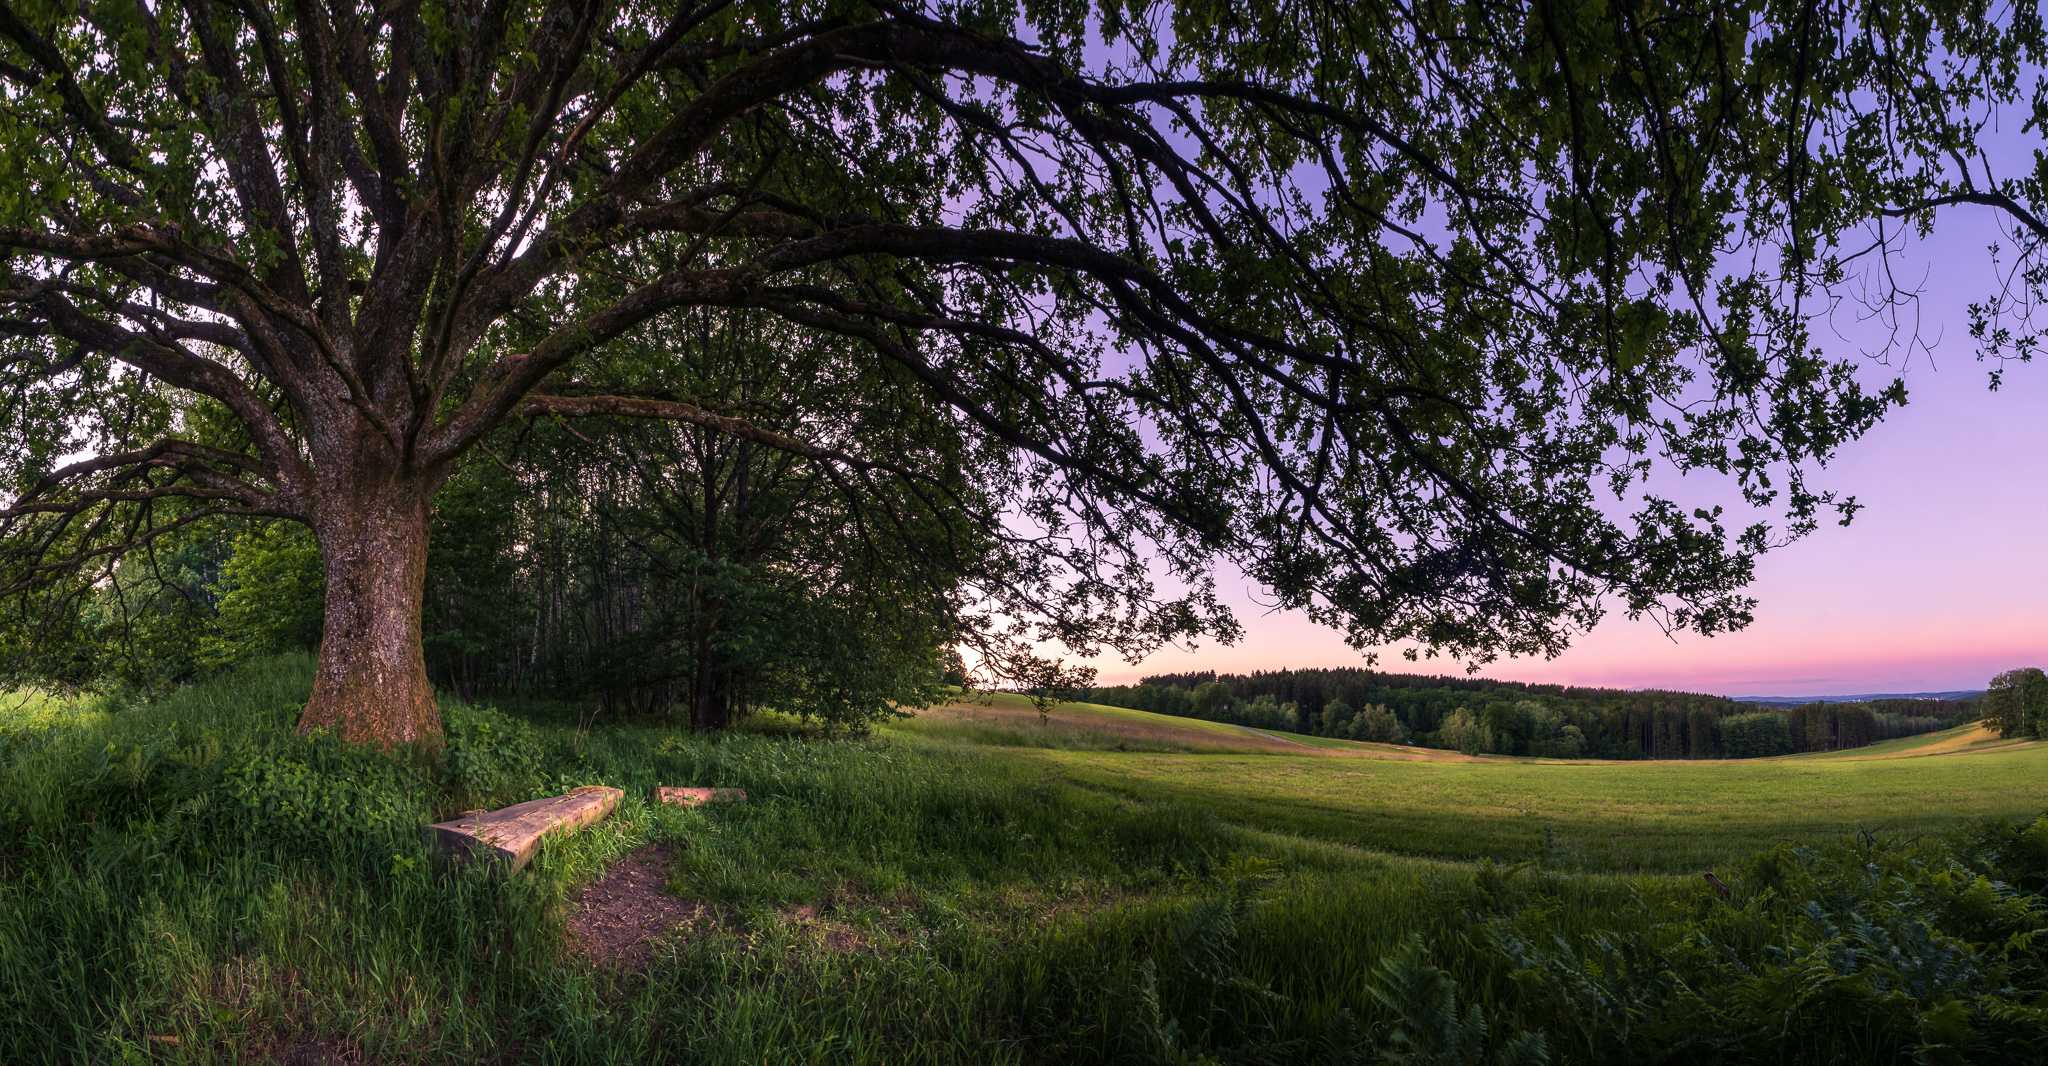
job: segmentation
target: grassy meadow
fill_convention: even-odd
[[[593,724],[570,707],[531,706],[507,714],[448,702],[449,748],[437,759],[388,759],[289,732],[311,680],[305,658],[278,658],[142,705],[13,693],[0,708],[0,1062],[789,1062],[2038,1062],[2048,1041],[2048,945],[2037,944],[2048,865],[2044,748],[1977,744],[1960,733],[1859,750],[1859,758],[1720,763],[1587,764],[1481,759],[1335,740],[1314,745],[1140,712],[1061,707],[1046,725],[1017,699],[936,709],[865,738],[825,738],[770,714],[733,736],[697,738],[658,719]],[[526,874],[437,870],[417,834],[426,819],[587,784],[618,785],[628,798],[601,826],[547,845]],[[568,928],[577,891],[610,864],[651,842],[674,849],[667,889],[707,908],[636,970],[579,956]],[[694,811],[652,806],[659,783],[744,787],[749,803]],[[1697,875],[1711,866],[1729,889],[1725,899]]]
[[[1728,857],[1785,843],[1813,844],[1867,833],[1910,838],[1951,828],[1962,820],[2031,819],[2048,807],[2048,744],[2002,741],[1975,724],[1840,752],[1738,761],[1558,761],[1464,756],[1454,752],[1283,734],[1298,743],[1277,742],[1229,725],[1084,704],[1061,706],[1043,728],[1023,697],[996,695],[986,704],[956,704],[891,728],[904,734],[970,740],[995,747],[1049,777],[1134,799],[1183,803],[1214,811],[1232,824],[1395,855],[1470,861],[1545,859],[1555,866],[1604,872],[1697,873]],[[1967,758],[1912,758],[1969,753]]]

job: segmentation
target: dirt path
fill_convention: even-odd
[[[715,917],[715,910],[706,904],[681,899],[664,891],[668,869],[676,859],[673,847],[653,844],[627,856],[572,899],[569,923],[571,952],[597,964],[638,970],[652,956],[657,940],[702,917]]]
[[[1283,743],[1304,747],[1315,747],[1289,738],[1283,737],[1246,726],[1233,724],[1233,727],[1255,735],[1263,737]]]

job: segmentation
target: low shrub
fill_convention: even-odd
[[[1203,902],[1135,919],[1142,926],[1113,939],[1149,946],[1113,996],[1129,1025],[1103,1052],[1132,1061],[1232,1061],[1628,1064],[1698,1062],[1867,1063],[2041,1063],[2048,1058],[2048,942],[2039,934],[2048,915],[2048,815],[2028,825],[1995,824],[1912,841],[1865,839],[1815,847],[1782,846],[1730,864],[1720,891],[1701,882],[1591,882],[1531,866],[1483,867],[1469,880],[1428,875],[1400,887],[1363,878],[1306,877],[1248,900],[1242,881],[1220,883]]]
[[[445,743],[439,758],[443,784],[459,804],[479,807],[499,805],[523,797],[539,784],[547,746],[534,726],[493,709],[453,704],[442,709]]]
[[[323,730],[301,741],[241,746],[222,760],[217,787],[225,822],[250,838],[314,857],[347,850],[387,855],[395,842],[415,837],[423,823],[418,775],[406,775],[404,765],[372,749],[348,744]],[[179,810],[204,807],[207,793],[197,791]],[[193,769],[204,774],[206,763],[194,763]]]

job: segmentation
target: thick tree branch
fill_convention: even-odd
[[[744,420],[717,414],[691,403],[622,396],[572,396],[528,395],[518,405],[514,413],[524,416],[546,415],[568,417],[604,416],[669,420],[699,425],[737,439],[750,440],[796,456],[859,468],[870,468],[882,465],[870,461],[857,459],[842,452],[809,444],[784,434],[762,428]]]
[[[1993,207],[2002,211],[2026,228],[2037,239],[2048,240],[2048,221],[2044,221],[2023,205],[2000,192],[1963,191],[1942,196],[1929,198],[1906,205],[1882,207],[1876,212],[1883,217],[1907,218],[1945,206],[1964,204]]]

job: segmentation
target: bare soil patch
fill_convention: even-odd
[[[666,876],[675,854],[670,845],[647,846],[625,857],[571,901],[572,911],[569,922],[571,952],[594,963],[631,969],[644,965],[652,953],[656,942],[679,926],[716,914],[710,904],[682,899],[665,891]]]
[[[358,1049],[333,1039],[314,1039],[293,1042],[276,1049],[271,1060],[278,1066],[357,1066],[365,1062]]]
[[[815,938],[826,950],[836,954],[865,950],[874,945],[873,937],[845,923],[820,917],[820,908],[814,903],[805,903],[792,908],[783,908],[778,912],[784,921],[797,927]]]

